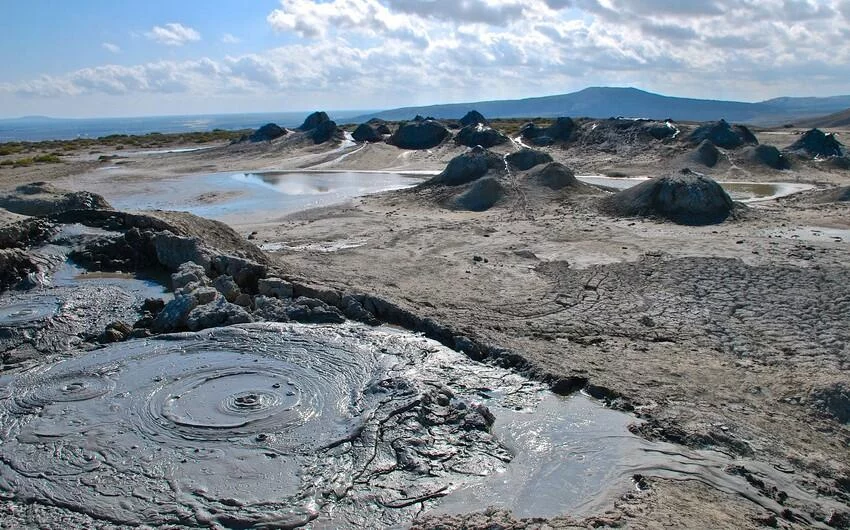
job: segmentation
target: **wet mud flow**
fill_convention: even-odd
[[[719,453],[686,451],[670,444],[646,442],[627,431],[635,417],[607,409],[582,394],[564,398],[515,373],[477,363],[434,342],[404,331],[348,325],[253,324],[120,343],[0,379],[0,490],[5,497],[63,507],[116,523],[231,527],[352,526],[382,527],[405,524],[421,513],[469,512],[493,505],[513,510],[520,516],[592,513],[634,486],[634,474],[700,480],[727,491],[759,499],[761,494],[739,474],[729,472],[732,459]],[[797,496],[806,497],[773,469],[747,462],[747,468]],[[781,509],[775,501],[760,499],[768,509]]]

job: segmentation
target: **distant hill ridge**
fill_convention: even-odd
[[[850,108],[843,110],[843,111],[816,118],[805,120],[800,122],[799,125],[804,127],[819,128],[823,128],[846,127],[850,126]]]
[[[521,118],[567,116],[576,117],[606,118],[614,116],[641,117],[653,119],[671,119],[679,121],[709,121],[723,118],[729,121],[749,123],[759,125],[779,125],[794,120],[822,115],[850,107],[850,95],[819,98],[801,97],[785,97],[754,103],[674,97],[657,94],[633,88],[592,87],[574,93],[514,100],[502,100],[399,108],[361,115],[349,121],[360,122],[375,118],[391,121],[410,119],[417,115],[428,116],[443,119],[457,119],[470,110],[477,110],[489,118]]]

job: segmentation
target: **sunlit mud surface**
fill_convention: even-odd
[[[776,502],[761,496],[740,473],[728,472],[732,459],[719,453],[685,451],[671,444],[646,442],[627,431],[635,417],[606,409],[580,394],[564,399],[516,373],[478,363],[417,335],[385,328],[275,324],[254,324],[117,344],[0,379],[0,492],[8,499],[52,505],[121,524],[245,527],[256,526],[371,527],[401,525],[424,513],[468,512],[498,505],[531,516],[586,513],[610,504],[613,497],[633,488],[634,473],[700,480],[729,492],[752,497],[769,509],[782,509]],[[747,463],[747,470],[788,491],[792,498],[807,498],[772,468]]]

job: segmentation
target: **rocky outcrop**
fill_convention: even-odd
[[[439,145],[450,136],[449,130],[437,121],[422,119],[401,124],[396,132],[392,135],[388,141],[391,144],[403,149],[417,150],[428,149],[435,147]]]
[[[460,119],[459,123],[461,127],[467,127],[473,125],[479,125],[489,126],[488,120],[479,112],[475,110],[471,110]]]
[[[352,136],[355,141],[362,142],[377,142],[382,139],[380,134],[368,123],[363,123],[358,126],[353,133]]]
[[[690,134],[689,139],[692,144],[699,144],[706,140],[710,141],[717,146],[726,149],[734,149],[746,144],[756,144],[758,143],[755,137],[746,127],[740,126],[733,127],[723,119],[719,121],[703,124],[698,127]]]
[[[256,143],[261,142],[269,142],[285,135],[289,132],[285,129],[273,123],[268,123],[258,129],[247,138],[250,142]]]
[[[538,165],[549,163],[553,161],[552,157],[548,154],[537,150],[525,148],[505,156],[506,160],[511,167],[516,170],[523,171],[530,169]]]
[[[455,206],[461,209],[480,212],[488,210],[501,200],[505,195],[505,190],[501,184],[496,178],[490,177],[484,177],[475,181],[468,190],[456,197],[454,201]]]
[[[768,167],[779,170],[790,169],[791,165],[790,160],[782,154],[779,149],[774,146],[764,144],[747,148],[745,155],[749,160],[755,163],[768,166]]]
[[[485,148],[489,148],[506,143],[510,140],[504,134],[497,130],[482,124],[473,124],[464,127],[458,132],[455,138],[456,143],[469,147],[481,146]]]
[[[56,229],[54,225],[47,220],[42,218],[25,218],[18,221],[11,223],[0,228],[0,249],[7,248],[25,248],[43,242],[55,233]]]
[[[679,224],[690,225],[699,225],[716,224],[724,221],[733,213],[734,203],[724,189],[715,181],[703,175],[685,169],[680,173],[652,179],[605,198],[601,203],[601,210],[610,215],[622,217],[647,217],[668,219]]]
[[[819,129],[811,129],[804,134],[800,139],[786,149],[801,156],[814,157],[841,157],[844,153],[844,146],[839,142],[834,134],[829,134],[825,133]]]
[[[12,193],[0,196],[0,207],[17,214],[32,216],[47,216],[75,210],[87,210],[108,209],[112,208],[102,196],[88,192],[72,192],[57,188],[45,182],[37,182],[17,187]]]
[[[329,117],[325,112],[321,111],[317,111],[309,115],[302,124],[296,129],[303,132],[314,130],[322,124],[331,121]]]
[[[503,167],[503,161],[498,155],[479,147],[477,147],[452,159],[443,172],[426,182],[425,185],[436,185],[457,186],[472,182],[486,175],[490,170]]]
[[[37,264],[35,264],[25,251],[18,249],[0,249],[0,291],[8,289],[16,285],[26,278],[31,273],[35,273],[38,269]]]

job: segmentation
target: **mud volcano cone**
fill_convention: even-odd
[[[685,169],[680,173],[652,179],[608,197],[602,201],[602,210],[610,215],[625,217],[651,217],[668,219],[679,224],[690,225],[702,225],[722,223],[734,210],[734,202],[718,183],[703,175]]]

